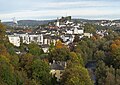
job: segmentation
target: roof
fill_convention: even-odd
[[[51,64],[51,69],[58,70],[64,70],[64,66],[63,68],[61,65],[54,63],[55,64]]]
[[[52,68],[50,69],[59,70],[64,70],[66,62],[56,62],[52,63],[50,67]]]

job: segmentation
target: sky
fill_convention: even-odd
[[[0,0],[0,20],[5,21],[12,21],[12,18],[15,17],[17,21],[18,20],[45,20],[56,19],[57,17],[66,16],[72,16],[74,18],[91,19],[96,19],[94,20],[101,19],[107,19],[111,20],[116,19],[120,19],[120,0]]]

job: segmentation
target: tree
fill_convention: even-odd
[[[84,68],[81,64],[76,62],[76,58],[74,62],[74,58],[72,61],[67,64],[70,64],[66,66],[68,67],[66,68],[64,73],[63,74],[61,83],[63,84],[61,85],[93,85],[93,82],[92,82],[88,73],[87,69]]]
[[[65,72],[64,72],[62,81],[63,85],[93,85],[93,84],[88,73],[87,69],[86,69],[83,67],[79,65],[77,65],[73,67],[65,70]]]
[[[83,59],[85,64],[86,64],[88,60],[92,60],[93,51],[89,46],[86,40],[83,40],[79,42],[78,43],[74,50],[76,53],[80,53]]]
[[[0,22],[0,43],[4,43],[3,42],[5,38],[5,33],[6,29],[4,25]]]
[[[43,61],[39,59],[35,59],[37,60],[34,60],[31,67],[32,67],[32,78],[43,85],[50,85],[51,84],[50,79],[51,81],[51,77],[49,71],[50,73],[50,68],[47,62]]]
[[[85,28],[85,32],[91,33],[95,33],[96,31],[96,26],[92,24],[86,23],[84,27]]]
[[[51,43],[49,47],[49,52],[52,52],[55,48],[54,43]]]
[[[49,59],[50,61],[54,60],[59,61],[65,61],[69,59],[69,49],[65,47],[61,48],[56,48],[49,53]]]
[[[61,41],[57,41],[55,45],[55,48],[59,49],[65,47],[65,46]]]
[[[66,67],[64,74],[63,72],[62,80],[62,84],[65,85],[93,85],[93,83],[90,78],[88,71],[84,66],[83,60],[81,56],[79,55],[81,54],[77,54],[74,52],[70,52],[70,56],[69,54],[70,58],[71,59],[67,61],[67,69]]]
[[[114,40],[110,46],[111,50],[110,49],[111,53],[111,58],[113,62],[112,63],[112,64],[115,69],[119,69],[120,67],[120,40],[119,39],[115,39],[117,40]]]
[[[120,69],[117,69],[116,72],[116,85],[119,85],[120,83]]]
[[[109,72],[108,71],[106,75],[107,77],[105,79],[105,85],[115,85],[115,78],[114,74],[113,74]]]
[[[95,73],[96,73],[97,83],[99,85],[104,85],[105,84],[105,80],[107,71],[107,67],[106,67],[104,62],[102,61],[98,61],[98,62]]]
[[[43,51],[37,44],[33,43],[32,43],[28,45],[29,53],[30,53],[35,56],[40,56],[43,52]]]
[[[3,56],[9,57],[9,53],[8,53],[6,48],[4,44],[0,44],[0,55],[5,55]]]
[[[35,58],[32,54],[28,53],[26,54],[22,54],[24,55],[20,56],[19,67],[22,71],[23,68],[24,70],[27,74],[27,77],[30,78],[32,77],[32,73],[31,66],[34,59]]]
[[[105,41],[107,42],[103,42],[105,43],[101,46],[103,51],[106,52],[110,51],[110,44],[113,42],[111,41]]]
[[[75,52],[70,52],[69,57],[70,55],[69,63],[67,67],[69,68],[69,64],[71,68],[72,64],[75,65],[80,64],[78,65],[84,66],[84,63],[82,58],[80,54],[76,54]]]
[[[116,47],[118,48],[114,48],[112,51],[112,55],[111,56],[112,60],[112,64],[115,69],[115,81],[117,84],[117,76],[116,78],[117,74],[117,69],[120,69],[120,47]]]
[[[4,56],[0,56],[0,80],[1,78],[0,82],[1,80],[3,84],[4,83],[7,85],[16,85],[16,81],[14,71],[14,67],[9,63],[9,59],[8,59]]]
[[[96,51],[96,53],[94,55],[95,60],[103,60],[105,56],[104,51],[100,50],[98,51]]]

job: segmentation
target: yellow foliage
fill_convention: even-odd
[[[59,49],[64,47],[64,44],[59,40],[58,42],[57,40],[55,47]]]
[[[111,49],[112,51],[120,47],[120,39],[115,39],[117,40],[114,40],[110,47],[111,47]]]
[[[118,39],[114,41],[116,45],[120,45],[120,39],[119,41]]]
[[[112,43],[110,47],[111,47],[111,51],[114,52],[116,51],[116,49],[120,48],[120,40],[119,39],[115,39],[117,40],[113,40],[115,41]]]
[[[6,46],[5,48],[4,44],[0,44],[0,55],[2,55],[8,57],[9,57],[9,53],[7,51]]]
[[[6,56],[2,56],[1,54],[0,59],[4,59],[8,64],[10,61]]]
[[[94,41],[96,41],[97,40],[95,36],[93,36],[90,38]]]
[[[112,50],[116,49],[118,46],[115,44],[111,44],[111,46],[110,46]]]

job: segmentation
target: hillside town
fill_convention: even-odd
[[[119,32],[119,22],[115,21],[103,20],[92,20],[94,21],[88,20],[82,20],[74,19],[73,20],[71,16],[67,16],[65,17],[61,17],[51,21],[45,24],[33,26],[24,26],[18,25],[20,24],[15,21],[12,25],[8,25],[4,23],[6,25],[7,29],[3,32],[3,28],[6,28],[1,24],[1,44],[0,45],[3,50],[4,51],[0,51],[2,56],[3,55],[8,56],[13,56],[13,60],[9,60],[13,62],[14,59],[18,58],[18,61],[14,60],[19,64],[16,64],[18,68],[16,69],[23,75],[22,78],[26,75],[28,80],[23,80],[21,85],[28,83],[28,85],[33,85],[30,83],[34,83],[35,82],[30,80],[32,79],[39,83],[36,84],[39,85],[42,83],[42,85],[69,85],[74,82],[72,81],[79,83],[77,84],[72,84],[75,85],[105,85],[109,85],[108,82],[112,81],[112,83],[116,83],[116,85],[120,85],[119,84],[119,63],[113,60],[118,58],[117,50],[119,54],[119,50],[120,43]],[[69,80],[69,78],[77,78],[82,80],[78,81],[76,80],[78,79],[73,80]],[[117,69],[115,74],[112,73],[111,70],[115,72],[115,69]],[[108,81],[112,76],[113,80]],[[118,79],[118,80],[115,81],[114,77]],[[21,71],[25,71],[24,75]],[[19,74],[14,74],[17,75],[19,78]],[[82,84],[82,82],[86,83],[87,84]],[[3,33],[5,36],[6,37],[3,37]],[[101,72],[103,73],[101,77]],[[111,59],[110,57],[112,57],[112,61]],[[18,82],[20,81],[16,81],[16,83]],[[119,62],[119,57],[118,60]],[[41,73],[38,72],[43,72]],[[116,77],[114,76],[117,75]],[[103,78],[104,75],[104,80]]]
[[[120,0],[0,0],[0,85],[120,85]]]
[[[35,43],[41,47],[44,53],[49,54],[51,44],[53,44],[55,46],[57,42],[61,41],[62,43],[63,44],[69,48],[73,47],[71,46],[72,44],[74,48],[76,46],[75,42],[81,41],[85,38],[89,39],[94,37],[95,35],[99,36],[100,39],[104,38],[104,37],[109,35],[109,31],[108,33],[107,29],[98,29],[94,32],[96,33],[88,32],[86,32],[85,29],[85,24],[88,22],[74,22],[71,18],[71,16],[69,16],[65,17],[57,18],[55,21],[48,24],[43,27],[42,26],[42,25],[39,26],[35,29],[30,30],[30,29],[25,30],[19,29],[20,30],[15,30],[12,32],[7,30],[6,32],[8,37],[9,42],[15,46],[18,47],[20,47],[22,43],[24,44],[28,44]],[[56,77],[57,78],[57,82],[59,82],[61,81],[61,77],[65,70],[67,66],[67,62],[65,61],[60,61],[52,60],[52,64],[50,61],[49,64],[51,68],[50,73]],[[96,77],[94,73],[94,71],[96,67],[96,61],[91,61],[86,64],[86,65],[88,69],[92,76],[91,77],[94,82],[95,85],[96,83]],[[112,26],[117,24],[109,23],[106,24],[105,21],[103,21],[100,23],[95,22],[94,25],[98,25],[102,27],[105,26]],[[16,54],[20,55],[26,52],[21,52],[18,50],[17,49]],[[94,64],[94,66],[91,66],[91,64]],[[28,49],[27,47],[26,49]]]
[[[67,16],[69,17],[63,17],[59,19],[57,18],[56,22],[53,22],[53,25],[49,24],[48,26],[44,27],[39,26],[38,28],[32,31],[31,30],[29,31],[24,31],[22,30],[13,32],[9,31],[7,33],[8,38],[10,43],[11,43],[15,46],[19,47],[21,43],[29,44],[33,42],[34,42],[41,46],[45,53],[48,52],[49,47],[52,42],[55,45],[56,42],[60,40],[66,45],[68,45],[72,43],[73,43],[73,42],[75,38],[75,36],[79,36],[79,40],[80,40],[84,37],[88,37],[89,38],[93,36],[93,34],[88,32],[85,32],[84,29],[84,24],[86,23],[76,23],[72,21],[71,16]],[[108,34],[106,30],[97,30],[96,33],[97,34],[101,36],[102,38],[103,36]]]

